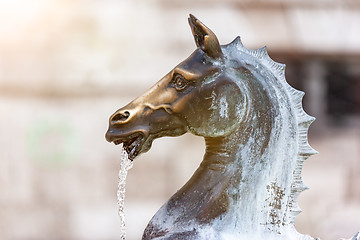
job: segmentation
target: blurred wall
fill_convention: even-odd
[[[116,201],[117,179],[120,149],[106,142],[104,138],[109,116],[119,108],[141,94],[192,52],[195,46],[187,21],[188,14],[193,13],[216,33],[222,44],[230,43],[238,34],[247,48],[260,48],[267,44],[271,57],[288,65],[287,78],[292,85],[306,91],[305,109],[318,119],[310,129],[310,144],[321,153],[307,160],[302,177],[311,190],[302,193],[299,199],[304,212],[297,217],[296,225],[299,231],[325,240],[353,236],[360,228],[360,116],[359,97],[360,85],[360,5],[358,1],[324,0],[315,1],[285,0],[256,1],[245,0],[205,1],[125,0],[121,1],[105,0],[72,1],[66,0],[0,0],[0,175],[0,239],[118,239],[119,229]],[[167,138],[156,140],[151,150],[137,159],[128,176],[126,203],[125,207],[128,233],[128,239],[139,239],[148,221],[156,211],[191,175],[202,159],[204,144],[201,138],[187,134],[178,138]]]

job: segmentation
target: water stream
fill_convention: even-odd
[[[128,170],[132,168],[133,164],[133,162],[128,158],[128,154],[127,153],[123,148],[121,145],[122,153],[121,151],[120,162],[120,168],[118,176],[118,185],[117,196],[118,212],[120,219],[120,238],[121,240],[125,240],[126,235],[125,226],[125,216],[124,209],[125,191],[126,179],[128,171]]]

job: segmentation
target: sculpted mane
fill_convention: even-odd
[[[290,112],[294,120],[294,129],[292,129],[296,143],[295,165],[293,167],[293,177],[291,185],[291,193],[287,205],[288,206],[286,219],[287,218],[286,222],[293,224],[295,220],[295,218],[301,211],[297,203],[297,199],[300,193],[308,188],[303,184],[301,173],[305,160],[317,153],[308,143],[308,131],[309,127],[315,118],[306,114],[302,106],[302,101],[304,94],[304,92],[297,90],[288,84],[285,77],[285,64],[278,63],[272,60],[269,56],[266,47],[255,50],[251,50],[244,47],[239,36],[233,42],[225,46],[224,47],[228,54],[228,58],[232,61],[244,62],[248,57],[244,56],[244,54],[254,57],[249,62],[256,62],[264,67],[273,74],[273,80],[277,82],[269,82],[269,84],[277,84],[279,89],[284,89],[282,93],[286,95],[288,105],[285,110]],[[260,68],[259,66],[255,66],[255,68]]]

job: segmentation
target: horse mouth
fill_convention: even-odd
[[[141,133],[137,133],[124,137],[115,138],[115,139],[111,141],[116,145],[123,143],[123,149],[127,152],[129,160],[134,160],[136,156],[138,156],[141,152],[146,139],[145,140],[145,136]]]

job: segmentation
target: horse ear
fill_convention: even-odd
[[[223,55],[219,42],[215,34],[207,27],[194,16],[191,13],[188,19],[197,47],[198,47],[204,51],[207,55],[215,59],[220,59],[224,56]]]

